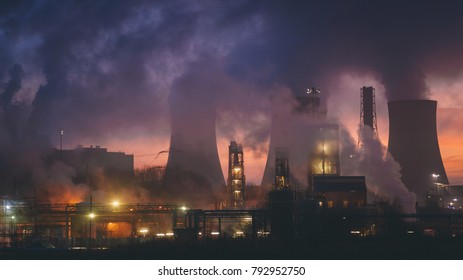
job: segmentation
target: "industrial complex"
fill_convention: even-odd
[[[269,152],[261,186],[248,186],[246,179],[246,160],[242,143],[231,140],[229,146],[227,179],[222,174],[215,136],[215,110],[197,110],[197,114],[185,119],[180,110],[172,118],[171,145],[167,165],[134,171],[133,156],[118,152],[110,152],[99,146],[81,147],[71,150],[56,149],[47,156],[47,164],[62,163],[74,169],[73,183],[86,185],[88,189],[85,200],[72,203],[51,201],[39,196],[4,195],[0,200],[0,247],[28,248],[32,246],[47,248],[86,249],[111,248],[129,244],[160,240],[264,239],[280,240],[328,237],[345,237],[360,238],[395,235],[410,235],[434,237],[442,236],[457,237],[463,234],[463,216],[460,202],[463,198],[462,187],[449,185],[439,150],[436,128],[436,100],[404,100],[388,102],[390,124],[388,153],[401,167],[401,179],[406,194],[413,198],[411,208],[398,192],[369,186],[376,183],[366,174],[345,174],[342,167],[338,124],[327,119],[327,112],[320,98],[321,90],[312,87],[305,95],[295,97],[291,104],[279,104],[280,100],[272,100],[272,126]],[[375,88],[363,86],[360,90],[360,122],[357,150],[348,157],[354,161],[367,151],[371,141],[379,141],[376,117]],[[145,201],[129,201],[123,196],[116,200],[94,202],[92,191],[102,184],[117,184],[126,188],[134,188],[141,185],[152,193]],[[196,104],[186,100],[184,96],[177,92],[173,97],[181,104],[195,108]],[[184,126],[195,126],[202,131],[190,136]],[[247,203],[250,198],[259,203],[251,205]]]

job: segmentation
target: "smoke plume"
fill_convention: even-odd
[[[374,135],[372,130],[368,127],[361,129],[363,144],[357,153],[353,139],[344,131],[341,132],[341,141],[342,145],[341,162],[343,175],[350,175],[365,176],[366,180],[366,184],[369,191],[378,196],[386,199],[391,203],[398,201],[401,207],[401,211],[406,214],[414,214],[416,211],[416,197],[415,193],[409,191],[402,182],[400,178],[400,166],[386,151],[386,149]]]

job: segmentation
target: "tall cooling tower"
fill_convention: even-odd
[[[219,159],[216,140],[216,106],[214,100],[206,93],[212,89],[199,86],[192,92],[188,85],[201,79],[193,76],[180,81],[173,88],[169,99],[171,111],[171,140],[167,165],[163,180],[165,195],[170,202],[185,203],[190,207],[209,207],[225,198],[225,182]]]
[[[436,125],[436,114],[437,102],[432,100],[400,100],[388,102],[389,118],[389,135],[388,150],[393,157],[401,166],[402,181],[408,189],[416,194],[418,203],[422,206],[425,201],[425,197],[426,193],[431,192],[437,188],[437,183],[448,184],[448,179],[443,164],[440,152],[438,141]],[[438,177],[432,175],[438,173]]]

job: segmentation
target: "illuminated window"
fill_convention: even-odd
[[[334,202],[332,201],[328,201],[327,204],[328,208],[333,208],[334,204]]]
[[[348,208],[349,206],[349,202],[347,201],[343,201],[343,208]]]

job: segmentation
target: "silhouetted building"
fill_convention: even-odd
[[[328,208],[359,208],[366,207],[367,199],[366,201],[367,189],[364,176],[314,176],[313,178],[315,194],[320,200],[320,206]]]
[[[290,175],[289,166],[289,158],[288,149],[279,147],[275,149],[275,174],[274,189],[277,190],[285,190],[290,188],[289,181],[289,173]]]
[[[74,183],[80,183],[87,184],[91,187],[95,187],[104,181],[108,181],[112,183],[117,183],[121,185],[133,183],[134,177],[134,159],[133,155],[128,155],[122,152],[108,152],[106,148],[102,148],[99,146],[84,147],[80,146],[78,148],[69,150],[55,150],[51,158],[52,162],[61,161],[67,165],[74,168],[76,172],[73,178]]]

